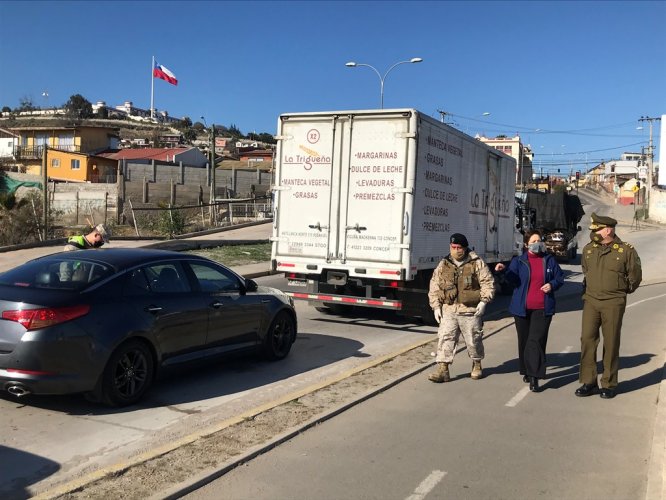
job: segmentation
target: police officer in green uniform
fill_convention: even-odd
[[[72,251],[98,248],[109,242],[111,233],[108,227],[104,224],[97,224],[87,235],[77,235],[69,237],[63,251]],[[68,281],[77,280],[77,273],[80,275],[86,272],[80,262],[75,262],[67,261],[61,263],[59,269],[59,278],[61,282]]]
[[[591,216],[590,235],[592,241],[583,248],[582,259],[582,268],[584,275],[584,285],[581,342],[581,355],[579,381],[584,384],[575,391],[576,396],[584,397],[594,394],[598,389],[597,378],[596,356],[600,327],[603,335],[603,370],[600,393],[601,398],[607,399],[614,398],[618,382],[619,352],[622,321],[626,305],[626,295],[635,291],[641,283],[642,275],[640,258],[633,246],[621,240],[615,233],[616,220],[610,217],[593,214]]]

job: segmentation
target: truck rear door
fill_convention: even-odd
[[[406,186],[408,176],[409,138],[415,136],[410,130],[410,117],[404,113],[360,113],[356,115],[282,115],[280,125],[278,155],[279,166],[274,189],[277,193],[274,239],[276,243],[274,257],[291,257],[294,262],[319,262],[323,259],[330,264],[344,264],[348,261],[363,261],[389,263],[400,263],[402,259],[404,228],[408,226],[405,204],[406,193],[411,192]]]
[[[336,138],[335,119],[330,116],[283,116],[280,123],[278,157],[279,166],[274,188],[276,193],[275,206],[276,210],[274,240],[277,245],[274,253],[278,256],[306,257],[320,260],[328,258],[330,246],[336,247],[335,232],[332,233],[330,223],[337,201],[334,195],[337,191],[334,187],[334,173],[333,158],[339,158],[339,143],[336,149]]]
[[[338,260],[343,261],[356,261],[390,263],[400,263],[402,258],[403,228],[408,227],[407,214],[405,208],[405,194],[411,190],[406,189],[410,138],[415,136],[409,131],[410,121],[405,115],[358,115],[343,122],[343,149],[345,156],[341,180],[340,214]]]

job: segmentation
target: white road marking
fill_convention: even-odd
[[[434,470],[429,476],[424,479],[414,491],[414,493],[405,500],[420,500],[424,499],[427,494],[442,480],[447,473],[444,471]]]
[[[518,393],[505,404],[505,406],[510,407],[515,407],[529,392],[529,387],[523,387]],[[564,350],[559,353],[564,354],[571,352],[574,346],[567,346]]]
[[[632,307],[641,303],[653,300],[664,297],[666,296],[666,294],[662,294],[657,296],[644,299],[638,301],[626,306],[627,308]]]
[[[505,406],[510,407],[515,407],[529,392],[529,387],[523,387],[514,397],[505,404]]]

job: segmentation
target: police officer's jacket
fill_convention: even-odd
[[[600,300],[621,297],[625,297],[627,293],[633,293],[641,283],[642,277],[642,272],[640,259],[634,247],[615,236],[611,242],[606,245],[590,241],[583,249],[582,260],[582,268],[585,278],[585,292],[583,298],[590,297]]]
[[[434,310],[443,306],[445,311],[454,313],[467,314],[474,313],[477,305],[481,301],[488,303],[494,298],[495,289],[493,276],[485,262],[473,251],[469,251],[460,266],[456,265],[450,255],[440,261],[431,278],[428,295],[430,307]]]
[[[505,278],[508,283],[515,287],[509,307],[509,311],[513,316],[527,317],[527,312],[526,305],[527,297],[531,276],[531,270],[528,258],[528,252],[524,251],[522,255],[513,258],[505,273]],[[550,293],[545,294],[544,301],[544,315],[552,315],[555,313],[555,297],[554,292],[560,288],[564,282],[564,276],[562,271],[555,258],[550,254],[545,254],[542,260],[543,264],[544,284],[550,284],[552,288]]]
[[[68,238],[67,243],[64,248],[64,251],[68,251],[93,248],[93,246],[89,244],[85,237],[82,235],[75,235],[77,236],[72,236]]]

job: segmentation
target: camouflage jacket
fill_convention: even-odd
[[[428,296],[430,306],[434,310],[442,306],[450,312],[465,314],[473,313],[479,300],[487,303],[493,300],[495,292],[494,279],[490,270],[483,260],[475,252],[470,251],[464,260],[462,266],[456,266],[450,255],[440,261],[431,278]],[[470,301],[475,296],[476,300]]]

